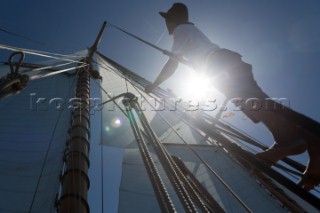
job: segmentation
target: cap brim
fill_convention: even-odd
[[[162,17],[166,19],[167,17],[167,13],[163,12],[159,12],[159,13]]]

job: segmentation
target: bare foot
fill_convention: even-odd
[[[308,191],[320,184],[320,141],[315,141],[308,143],[308,147],[309,161],[308,165],[304,173],[304,175],[301,179],[299,183],[299,185],[303,188]]]

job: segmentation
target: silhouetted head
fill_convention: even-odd
[[[172,34],[174,28],[180,24],[190,23],[189,20],[188,13],[188,9],[186,5],[182,3],[174,3],[172,7],[166,12],[159,12],[160,15],[164,18],[165,18],[166,23],[169,34]]]

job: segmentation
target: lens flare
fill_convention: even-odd
[[[113,118],[110,123],[105,124],[104,131],[105,129],[105,133],[107,136],[111,136],[117,133],[119,131],[115,130],[117,129],[123,125],[123,123],[122,118],[116,117],[117,118]]]
[[[106,126],[105,129],[108,134],[111,130],[109,126]]]
[[[114,118],[111,123],[112,127],[117,128],[119,128],[122,124],[122,119],[120,118]]]

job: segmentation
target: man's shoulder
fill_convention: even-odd
[[[175,28],[174,33],[175,34],[182,34],[189,33],[197,31],[199,31],[199,30],[195,25],[191,24],[183,24],[179,25]]]
[[[190,23],[185,23],[187,24],[181,24],[176,27],[176,29],[180,29],[181,31],[181,29],[192,30],[198,30],[198,29],[194,24]]]

